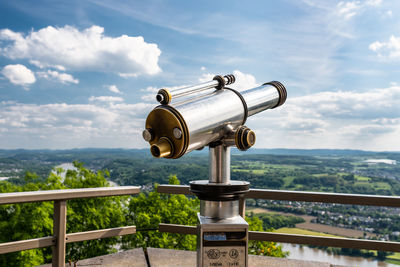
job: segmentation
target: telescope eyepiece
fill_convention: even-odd
[[[156,100],[161,104],[169,104],[171,101],[171,94],[168,89],[160,89],[157,94],[156,96]]]
[[[173,154],[173,147],[170,140],[168,138],[164,137],[161,137],[158,142],[152,145],[151,146],[150,150],[152,155],[157,158],[163,157],[167,157]]]
[[[161,103],[162,102],[164,101],[164,98],[162,94],[157,94],[156,96],[156,100]]]

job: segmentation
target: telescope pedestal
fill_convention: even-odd
[[[248,236],[248,225],[242,217],[238,216],[222,219],[217,219],[211,218],[198,214],[199,224],[198,222],[197,251],[197,267],[214,266],[229,267],[227,266],[243,267],[248,266],[247,262]]]
[[[210,175],[209,180],[192,181],[190,184],[190,189],[200,200],[200,212],[198,215],[197,238],[197,267],[210,267],[214,266],[225,267],[248,267],[248,223],[239,215],[239,201],[249,189],[249,183],[241,181],[230,181],[230,148],[220,144],[216,146],[210,145]]]

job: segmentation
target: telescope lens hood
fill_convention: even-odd
[[[275,87],[278,91],[279,95],[279,100],[277,104],[273,107],[271,108],[275,108],[280,106],[284,104],[287,98],[287,91],[284,85],[278,81],[272,81],[270,82],[262,84],[265,85],[271,85]]]

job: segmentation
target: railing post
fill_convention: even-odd
[[[55,238],[55,244],[53,245],[52,262],[52,267],[65,267],[66,242],[66,223],[67,207],[66,200],[58,200],[54,202],[54,207],[53,230],[53,235]]]

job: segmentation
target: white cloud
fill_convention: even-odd
[[[365,1],[347,1],[349,2],[342,1],[337,4],[337,14],[341,17],[347,20],[359,14],[368,7],[377,7],[381,5],[382,1],[383,0],[369,0]]]
[[[102,96],[94,97],[96,96],[91,96],[89,99],[90,102],[98,101],[99,102],[111,102],[109,103],[118,102],[122,102],[125,100],[121,97],[109,96]]]
[[[338,14],[346,19],[349,19],[357,14],[357,12],[361,9],[361,5],[359,1],[354,1],[350,2],[339,2],[337,5],[338,10]]]
[[[36,60],[30,60],[29,63],[41,69],[44,69],[45,67],[54,68],[61,71],[66,71],[66,68],[64,66],[60,65],[48,65],[46,66],[40,62]]]
[[[150,86],[145,89],[141,89],[142,92],[145,92],[145,94],[141,96],[141,99],[146,102],[151,103],[157,103],[156,100],[156,95],[158,91],[161,88],[157,88],[155,87]]]
[[[215,75],[216,74],[207,73],[203,73],[205,74],[202,74],[200,78],[197,80],[201,83],[211,81]]]
[[[256,80],[254,76],[250,74],[246,74],[241,72],[238,70],[234,70],[233,73],[236,79],[235,81],[236,82],[231,85],[228,86],[231,87],[235,89],[240,91],[253,88],[257,86]]]
[[[347,91],[331,91],[315,93],[297,97],[291,97],[290,87],[287,87],[289,91],[289,98],[283,106],[256,115],[248,119],[247,125],[257,133],[257,147],[309,148],[346,148],[370,150],[400,150],[400,144],[397,139],[400,133],[400,110],[397,105],[400,101],[400,86],[392,82],[390,87],[367,90],[363,92]],[[258,85],[254,75],[246,74],[235,70],[234,75],[238,78],[238,86],[242,89],[251,88]],[[214,74],[203,74],[199,80],[206,81],[211,80]],[[155,87],[149,87],[146,91],[156,91]]]
[[[379,6],[382,2],[382,0],[367,0],[366,3],[366,5],[373,6]]]
[[[199,69],[202,71],[205,71],[206,69],[207,68],[203,66]]]
[[[119,147],[124,148],[147,147],[141,136],[146,116],[153,106],[148,104],[141,103],[135,104],[127,104],[123,103],[102,105],[101,103],[81,104],[75,104],[71,105],[63,103],[59,103],[42,105],[7,102],[2,101],[0,107],[0,147],[5,148],[58,148],[91,147]]]
[[[369,45],[369,49],[377,53],[379,55],[378,56],[390,59],[400,59],[400,37],[396,37],[393,34],[387,42],[381,42],[377,41],[372,43]]]
[[[248,125],[256,131],[257,137],[257,146],[264,147],[309,148],[346,148],[370,150],[400,150],[398,139],[400,132],[400,110],[398,106],[400,102],[400,86],[392,85],[387,88],[367,90],[363,92],[341,91],[322,92],[298,97],[290,97],[290,89],[288,100],[284,105],[273,110],[267,111],[250,118]]]
[[[50,80],[55,80],[60,82],[64,84],[69,83],[79,84],[79,80],[74,78],[72,75],[65,73],[60,73],[56,71],[48,70],[46,71],[48,72],[37,72],[37,75],[40,77]]]
[[[117,37],[111,37],[104,35],[104,28],[97,26],[93,26],[81,31],[69,25],[63,27],[57,28],[50,26],[41,29],[37,31],[32,31],[25,36],[21,33],[15,32],[9,29],[4,29],[0,31],[0,40],[9,40],[8,44],[0,49],[1,54],[12,59],[30,59],[31,63],[43,68],[58,66],[59,70],[65,68],[72,70],[84,70],[116,73],[126,77],[147,74],[151,75],[159,73],[161,70],[157,63],[161,52],[156,44],[146,43],[141,36],[135,37],[124,35]]]
[[[1,72],[10,82],[16,85],[21,85],[25,87],[31,84],[35,83],[36,79],[34,73],[29,69],[23,65],[19,64],[15,64],[17,65],[8,65],[3,68]]]
[[[117,86],[115,85],[111,85],[109,86],[108,87],[109,91],[110,91],[114,93],[121,94],[121,93]]]

